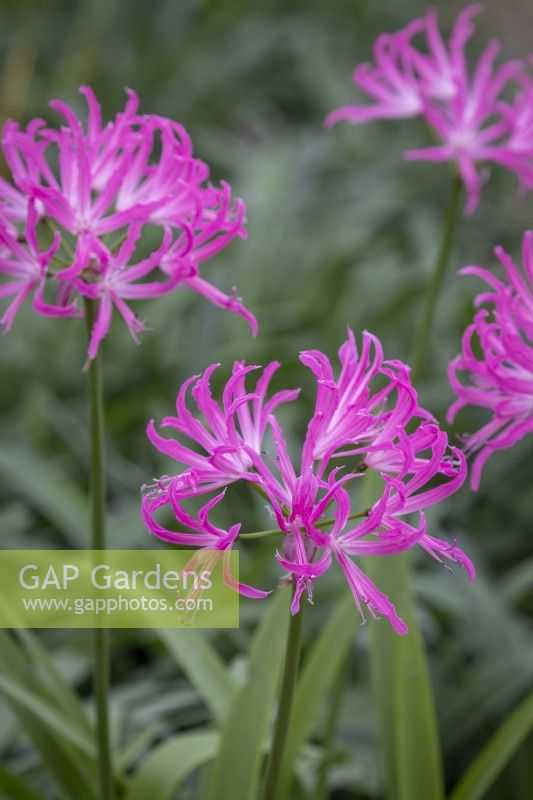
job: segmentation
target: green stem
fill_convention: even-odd
[[[251,481],[248,485],[258,494],[264,499],[268,501],[268,497],[265,491],[257,484]]]
[[[455,175],[450,196],[446,217],[446,221],[440,247],[433,274],[426,295],[424,312],[413,345],[410,361],[412,369],[412,381],[416,384],[420,378],[423,371],[431,340],[436,308],[451,255],[456,229],[460,214],[462,187],[461,179]]]
[[[126,231],[119,235],[115,242],[111,241],[112,234],[104,238],[106,245],[111,252],[117,252],[126,239],[128,235],[127,229]]]
[[[60,249],[63,248],[67,254],[70,260],[68,261],[69,265],[75,257],[74,251],[63,234],[61,237],[61,244]],[[45,217],[43,220],[48,226],[51,231],[54,235],[60,231],[59,227],[55,223],[55,222],[48,217]]]
[[[269,537],[276,535],[283,534],[283,532],[278,528],[255,532],[238,534],[240,539],[255,539]],[[335,520],[333,519],[328,519],[315,523],[315,527],[320,529],[334,524]],[[369,510],[367,510],[349,515],[347,521],[365,517],[368,516]]]
[[[103,385],[101,355],[97,355],[89,364],[89,388],[90,434],[91,449],[90,456],[90,490],[92,550],[104,550],[106,546],[105,520],[106,514],[106,493],[105,470]],[[94,692],[96,704],[96,719],[100,800],[114,800],[109,728],[108,699],[109,683],[109,646],[108,629],[94,629]],[[96,315],[96,301],[86,299],[85,304],[87,329],[89,338]]]
[[[272,743],[262,790],[260,794],[260,800],[276,800],[282,763],[287,736],[298,672],[300,658],[303,609],[303,604],[298,614],[291,615],[288,632],[285,660],[277,716],[273,734]],[[293,590],[296,591],[296,582]]]
[[[255,532],[238,534],[240,539],[257,539],[271,537],[277,535],[284,534],[280,529],[271,529],[269,530],[259,531]]]

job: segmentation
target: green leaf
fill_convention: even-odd
[[[195,631],[186,630],[157,629],[156,633],[212,713],[215,720],[221,723],[225,718],[235,686],[223,662],[205,636]]]
[[[529,558],[524,561],[520,561],[515,567],[506,574],[501,584],[501,595],[504,601],[511,606],[522,602],[533,590],[533,558]]]
[[[501,725],[462,777],[450,795],[450,800],[482,800],[498,776],[511,759],[533,728],[533,692],[530,692]]]
[[[19,706],[28,710],[54,735],[59,735],[72,743],[83,753],[91,757],[95,755],[94,741],[92,737],[84,735],[77,726],[71,724],[56,708],[40,698],[38,694],[30,690],[26,687],[22,687],[13,680],[0,674],[0,691],[6,698],[15,702]]]
[[[13,774],[0,765],[0,796],[5,800],[43,800],[42,796],[38,794],[19,777]]]
[[[183,734],[172,738],[157,747],[148,755],[131,781],[126,796],[126,800],[169,800],[182,781],[195,769],[215,756],[219,740],[219,734],[215,732],[194,732],[187,734]]]
[[[156,741],[165,728],[159,723],[155,723],[145,728],[143,728],[120,752],[115,759],[115,767],[122,771],[128,770],[130,766],[134,765],[145,752],[150,749],[154,741]]]
[[[258,788],[263,753],[275,703],[285,646],[289,616],[289,604],[288,589],[278,591],[253,638],[249,660],[246,681],[234,694],[221,735],[220,746],[217,757],[209,776],[206,800],[255,800]]]
[[[338,603],[330,619],[308,654],[297,685],[283,762],[279,793],[280,797],[285,797],[289,792],[295,765],[301,746],[311,734],[322,705],[327,698],[344,663],[348,650],[353,642],[358,619],[352,596],[348,595]]]
[[[392,556],[365,558],[365,568],[369,576],[383,592],[388,595],[409,627],[408,635],[398,636],[384,620],[370,625],[371,676],[378,717],[381,750],[389,800],[441,800],[444,796],[442,763],[436,715],[428,666],[423,642],[416,617],[411,587],[411,572],[409,552]],[[379,491],[376,474],[372,472],[367,478],[367,505],[371,505]]]
[[[89,738],[93,736],[93,729],[82,703],[76,693],[60,673],[52,657],[36,635],[31,630],[19,629],[16,634],[22,648],[31,660],[34,672],[50,696],[56,702],[58,707],[64,711],[70,722],[74,722],[83,734]]]
[[[65,798],[76,798],[76,800],[93,800],[97,797],[95,776],[96,760],[83,754],[70,740],[51,732],[49,728],[27,702],[19,702],[19,698],[27,693],[36,696],[53,707],[58,703],[47,691],[32,670],[33,665],[26,654],[6,631],[0,631],[0,673],[18,687],[16,696],[12,693],[6,698],[23,731],[38,751],[44,763],[59,785]]]
[[[0,475],[13,492],[22,494],[24,500],[50,520],[69,542],[78,547],[88,547],[88,507],[86,498],[70,480],[69,474],[48,458],[44,458],[35,451],[30,451],[20,445],[11,447],[5,446],[0,453]]]

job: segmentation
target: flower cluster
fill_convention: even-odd
[[[147,437],[159,451],[183,464],[183,470],[175,476],[166,476],[143,490],[142,515],[149,532],[167,542],[227,552],[242,531],[240,522],[225,530],[210,520],[211,511],[222,501],[227,486],[240,480],[251,484],[266,500],[279,529],[282,543],[275,557],[296,583],[291,612],[297,613],[304,592],[311,601],[314,581],[336,561],[346,578],[362,618],[365,604],[372,616],[385,616],[398,634],[408,630],[389,599],[369,579],[352,557],[398,553],[419,545],[440,562],[449,561],[463,565],[472,580],[475,571],[468,557],[457,547],[427,533],[424,509],[452,495],[466,479],[465,458],[459,450],[449,447],[447,437],[428,412],[419,407],[407,366],[398,361],[384,361],[381,345],[375,336],[364,332],[360,353],[351,330],[339,351],[340,371],[337,378],[329,359],[319,351],[304,351],[299,358],[317,380],[316,404],[307,428],[298,467],[293,464],[276,411],[282,405],[297,398],[299,390],[282,390],[268,397],[269,382],[280,364],[272,362],[260,373],[258,367],[236,362],[219,404],[213,397],[209,383],[217,364],[185,382],[176,399],[176,416],[165,417],[160,425],[172,435],[164,437],[150,421]],[[381,496],[372,508],[352,513],[350,489],[372,469],[380,475]],[[161,508],[171,512],[181,527],[181,531],[165,528],[158,518]],[[192,498],[210,493],[210,497],[197,512],[187,510]],[[240,583],[239,590],[250,597],[264,597],[266,592]],[[187,405],[189,390],[198,412],[194,414]],[[254,372],[258,375],[254,386],[247,386]]]
[[[490,42],[479,58],[474,69],[470,71],[465,52],[466,45],[473,32],[473,17],[481,10],[478,4],[465,8],[458,16],[449,40],[445,43],[439,30],[436,12],[430,8],[424,18],[414,20],[397,33],[379,35],[374,45],[374,64],[361,64],[354,71],[354,82],[373,102],[367,105],[349,105],[335,110],[325,119],[328,127],[343,119],[356,124],[371,120],[422,117],[438,140],[438,145],[412,150],[406,153],[406,159],[438,162],[453,161],[468,192],[467,212],[472,213],[478,205],[482,180],[479,164],[496,163],[514,172],[523,186],[530,188],[533,184],[533,87],[525,65],[518,61],[510,61],[496,67],[494,63],[500,49],[497,41]]]
[[[160,116],[138,114],[138,97],[130,90],[125,108],[111,123],[102,124],[101,109],[91,89],[80,87],[89,108],[86,128],[64,102],[53,101],[50,106],[64,118],[60,129],[50,127],[41,119],[33,119],[24,130],[12,120],[5,125],[2,138],[3,150],[14,181],[0,180],[0,274],[5,280],[0,286],[0,296],[12,299],[0,323],[8,331],[21,304],[32,294],[34,311],[49,316],[84,316],[80,297],[97,301],[98,309],[89,346],[89,358],[94,358],[111,322],[113,307],[121,314],[134,339],[145,327],[128,305],[130,301],[161,296],[183,283],[212,302],[243,316],[256,332],[256,320],[235,295],[227,296],[199,275],[202,263],[226,246],[235,236],[244,238],[244,204],[232,198],[230,187],[224,182],[219,189],[208,182],[208,166],[193,155],[191,141],[181,124]]]
[[[475,303],[479,308],[472,322],[465,331],[462,344],[462,354],[454,359],[449,366],[449,378],[457,399],[448,411],[448,418],[451,423],[460,409],[469,405],[485,408],[491,412],[491,419],[475,433],[466,437],[466,452],[475,454],[471,475],[472,487],[478,489],[483,466],[494,451],[510,447],[533,430],[533,231],[527,231],[523,238],[523,274],[517,267],[509,255],[500,247],[495,247],[495,253],[505,270],[506,281],[502,281],[486,269],[474,266],[463,268],[462,273],[481,277],[491,288],[476,297]],[[467,385],[460,382],[458,373],[466,373]]]

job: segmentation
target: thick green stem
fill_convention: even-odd
[[[106,490],[105,471],[103,387],[101,354],[90,362],[88,374],[89,380],[90,438],[90,493],[91,515],[91,546],[93,550],[104,550],[106,546],[105,522],[106,518]],[[94,629],[94,691],[96,706],[96,721],[100,800],[114,800],[109,727],[108,700],[109,682],[109,632],[105,629]],[[89,338],[96,313],[96,302],[87,299],[85,303],[87,329]]]
[[[303,604],[299,612],[291,617],[289,625],[285,660],[277,716],[273,734],[272,743],[263,785],[259,800],[276,800],[284,751],[290,720],[293,700],[297,679],[300,658],[303,609]]]
[[[426,293],[425,304],[422,318],[414,340],[410,361],[412,369],[412,381],[416,384],[422,374],[427,356],[430,347],[436,309],[451,255],[461,204],[462,184],[459,177],[455,177],[450,197],[441,244],[430,283]]]

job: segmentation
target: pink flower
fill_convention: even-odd
[[[223,499],[223,491],[194,514],[185,509],[195,497],[238,481],[249,483],[266,499],[282,537],[282,546],[275,558],[296,584],[291,611],[297,613],[304,592],[311,602],[314,582],[336,561],[347,580],[362,618],[365,604],[372,616],[384,615],[399,634],[408,632],[392,603],[370,580],[352,558],[402,552],[420,544],[434,559],[462,564],[471,580],[474,576],[473,564],[459,548],[427,533],[423,510],[452,495],[463,484],[467,470],[462,452],[449,448],[447,438],[427,412],[418,407],[416,393],[410,383],[408,367],[395,361],[384,364],[379,340],[365,332],[360,357],[351,330],[340,351],[341,370],[337,380],[327,357],[319,351],[305,351],[300,360],[311,369],[317,381],[316,407],[303,444],[299,470],[295,468],[276,411],[280,404],[297,396],[296,390],[280,391],[267,401],[268,382],[277,364],[268,365],[252,393],[246,391],[245,376],[256,368],[237,363],[223,393],[222,406],[212,399],[208,381],[216,365],[211,366],[201,378],[188,379],[177,398],[177,417],[164,419],[163,425],[175,429],[200,447],[193,450],[178,441],[161,437],[150,422],[147,435],[158,449],[182,463],[186,468],[173,478],[165,477],[145,489],[142,504],[143,519],[151,534],[175,544],[226,550],[237,541],[242,523],[236,523],[226,530],[213,526],[206,514]],[[379,471],[383,480],[382,496],[372,509],[353,514],[347,485],[358,481],[370,468]],[[170,511],[185,530],[174,531],[163,526],[156,518],[162,508]],[[202,419],[193,416],[185,405],[185,392],[194,381],[193,395]],[[346,471],[334,462],[356,456],[356,471]],[[264,596],[264,591],[247,587],[243,593],[255,597]],[[347,524],[358,517],[356,525]]]
[[[221,405],[213,399],[210,386],[211,377],[219,365],[214,363],[200,376],[194,375],[183,383],[176,399],[176,416],[164,417],[160,426],[192,441],[195,449],[176,438],[165,438],[157,432],[153,419],[149,424],[147,430],[148,437],[156,449],[184,465],[187,469],[174,478],[165,478],[163,484],[177,482],[182,496],[198,494],[220,488],[248,476],[252,465],[251,453],[261,454],[270,417],[279,406],[296,398],[300,390],[281,390],[266,400],[268,388],[273,375],[280,366],[278,362],[271,362],[264,370],[256,382],[254,391],[247,391],[246,377],[260,368],[240,362],[235,362],[231,377],[224,388]],[[205,421],[194,416],[187,406],[186,398],[190,388],[198,411]]]
[[[30,202],[25,225],[23,242],[19,241],[16,231],[0,222],[0,274],[9,280],[0,285],[0,298],[13,298],[0,320],[0,324],[6,332],[10,330],[17,312],[25,300],[33,293],[32,308],[40,314],[57,317],[71,317],[80,315],[74,303],[59,302],[52,305],[45,301],[44,292],[49,266],[60,244],[59,235],[55,235],[52,244],[45,250],[41,250],[37,238],[36,228],[38,220],[34,202]]]
[[[132,256],[141,233],[140,225],[133,223],[128,229],[124,242],[113,252],[101,240],[89,234],[78,238],[75,262],[70,268],[57,272],[57,278],[69,289],[78,291],[80,295],[98,301],[98,311],[93,327],[89,344],[88,355],[91,360],[96,356],[100,344],[107,334],[111,323],[113,305],[117,308],[126,323],[135,342],[138,334],[145,330],[145,326],[128,307],[125,300],[145,299],[160,296],[169,292],[180,282],[181,276],[177,268],[170,277],[163,275],[164,280],[142,281],[145,277],[153,274],[159,265],[171,237],[171,230],[165,230],[161,246],[147,257],[136,263],[131,263]]]
[[[377,452],[388,443],[392,435],[409,421],[418,411],[416,393],[410,382],[409,368],[397,360],[384,363],[381,345],[377,337],[365,331],[362,336],[362,348],[359,356],[353,332],[348,329],[348,337],[339,350],[341,371],[336,381],[329,358],[319,351],[304,351],[300,356],[300,361],[311,369],[317,381],[317,394],[314,414],[309,423],[302,458],[302,472],[314,461],[320,461],[322,468],[326,466],[333,453],[348,442],[357,442],[369,441],[373,450]],[[378,375],[386,379],[385,386],[372,393],[371,384]],[[390,401],[395,395],[396,399],[391,411]]]
[[[464,333],[461,354],[449,364],[449,378],[457,399],[449,409],[448,418],[451,423],[460,409],[471,404],[491,411],[491,419],[475,433],[465,437],[467,453],[475,454],[471,479],[473,489],[478,490],[484,464],[494,451],[510,447],[533,430],[533,231],[527,231],[523,238],[523,274],[517,267],[509,255],[500,247],[495,247],[495,253],[505,270],[506,281],[502,281],[487,270],[473,266],[463,269],[461,273],[475,275],[486,281],[490,289],[476,297],[475,303],[480,309]],[[462,383],[457,375],[462,372],[466,373],[466,383]]]
[[[16,185],[20,190],[41,200],[46,213],[71,234],[89,233],[100,235],[123,228],[125,224],[138,220],[179,224],[181,217],[186,224],[202,211],[202,184],[209,175],[205,165],[192,157],[191,142],[183,128],[169,119],[137,113],[139,101],[135,93],[128,89],[127,107],[103,128],[100,107],[90,87],[80,87],[90,109],[86,131],[71,108],[65,102],[54,100],[49,105],[64,118],[65,124],[58,130],[47,127],[42,120],[33,120],[23,132],[14,121],[7,122],[3,135],[4,151]],[[156,161],[151,162],[159,140],[162,151]],[[56,160],[58,165],[57,171],[52,165]]]
[[[473,32],[472,18],[480,11],[480,5],[472,5],[463,10],[457,18],[449,42],[444,42],[439,30],[436,12],[431,8],[424,18],[415,20],[399,33],[379,37],[375,46],[375,68],[364,65],[357,68],[354,74],[355,83],[374,100],[374,104],[349,106],[334,111],[325,119],[328,127],[343,119],[356,124],[374,119],[422,116],[440,141],[438,145],[412,150],[406,153],[406,159],[438,162],[453,161],[468,193],[466,211],[471,214],[478,205],[482,181],[479,166],[486,163],[497,163],[516,173],[525,186],[533,185],[533,143],[531,139],[530,84],[525,68],[520,62],[512,61],[495,68],[494,62],[499,50],[498,42],[488,43],[471,74],[465,54],[465,47]],[[502,94],[512,81],[519,90],[511,104],[503,100]],[[423,35],[424,49],[420,50],[414,40],[419,33]]]
[[[301,595],[305,590],[312,599],[312,583],[329,568],[333,556],[346,576],[360,613],[362,602],[366,603],[372,615],[378,612],[387,617],[397,632],[406,633],[407,627],[397,616],[394,607],[351,560],[348,556],[383,555],[401,552],[418,544],[437,560],[447,559],[465,566],[470,581],[474,576],[474,568],[470,560],[456,545],[427,534],[423,509],[444,500],[460,488],[467,476],[464,456],[456,449],[448,450],[447,436],[434,424],[423,423],[410,437],[400,428],[400,441],[397,446],[402,464],[395,477],[382,473],[385,483],[382,497],[369,512],[365,520],[345,532],[351,511],[349,494],[343,487],[348,482],[361,477],[361,473],[347,474],[339,478],[339,468],[332,470],[327,480],[319,479],[310,465],[306,472],[298,476],[292,467],[286,445],[277,421],[271,421],[276,448],[277,475],[260,457],[254,456],[254,465],[259,477],[259,484],[271,503],[277,523],[283,533],[284,556],[277,555],[278,562],[297,579],[297,589],[293,602],[293,613],[298,612]],[[323,516],[332,516],[332,507],[334,522],[329,532],[320,530],[317,526]],[[416,513],[420,514],[418,525],[414,526],[410,518]]]
[[[353,82],[375,102],[370,105],[349,105],[335,110],[327,116],[326,123],[328,127],[340,121],[348,121],[356,124],[378,119],[391,119],[415,117],[422,113],[423,103],[419,79],[413,67],[409,43],[412,37],[423,28],[423,20],[414,20],[403,29],[393,34],[381,34],[372,47],[376,66],[366,63],[356,66],[353,75]]]
[[[50,104],[65,120],[59,130],[46,125],[43,120],[33,119],[24,131],[12,120],[6,124],[2,137],[4,152],[15,183],[0,181],[0,218],[5,228],[22,237],[28,209],[57,233],[57,244],[44,279],[61,280],[63,295],[73,299],[79,295],[99,301],[98,316],[89,348],[89,358],[94,358],[110,324],[113,305],[120,311],[134,337],[145,328],[125,301],[152,298],[172,291],[182,283],[218,305],[242,316],[256,334],[257,322],[235,294],[227,295],[200,276],[201,266],[237,237],[244,238],[244,204],[233,197],[227,182],[217,188],[208,182],[209,170],[203,162],[193,156],[191,140],[181,125],[165,117],[138,114],[138,97],[129,89],[125,109],[106,125],[102,124],[101,109],[91,89],[80,87],[88,106],[88,120],[85,128],[69,106],[58,100]],[[147,226],[161,228],[162,245],[148,256],[130,264],[136,248],[146,254],[150,235]],[[36,304],[38,313],[50,314],[47,306]],[[20,257],[12,251],[11,261]]]
[[[175,517],[178,522],[190,530],[185,533],[172,532],[160,526],[153,520],[153,514],[162,504],[162,497],[143,498],[142,516],[145,523],[152,533],[164,541],[178,545],[194,546],[200,550],[193,555],[189,568],[213,569],[220,556],[223,557],[223,572],[225,582],[241,594],[254,599],[263,599],[271,593],[240,582],[236,582],[231,571],[231,565],[225,557],[237,538],[241,527],[240,523],[232,525],[228,531],[218,527],[210,521],[209,512],[224,498],[225,490],[209,500],[199,509],[196,516],[187,513],[183,506],[183,497],[177,490],[177,483],[173,482],[168,486],[168,494]],[[205,555],[202,551],[208,551]]]

